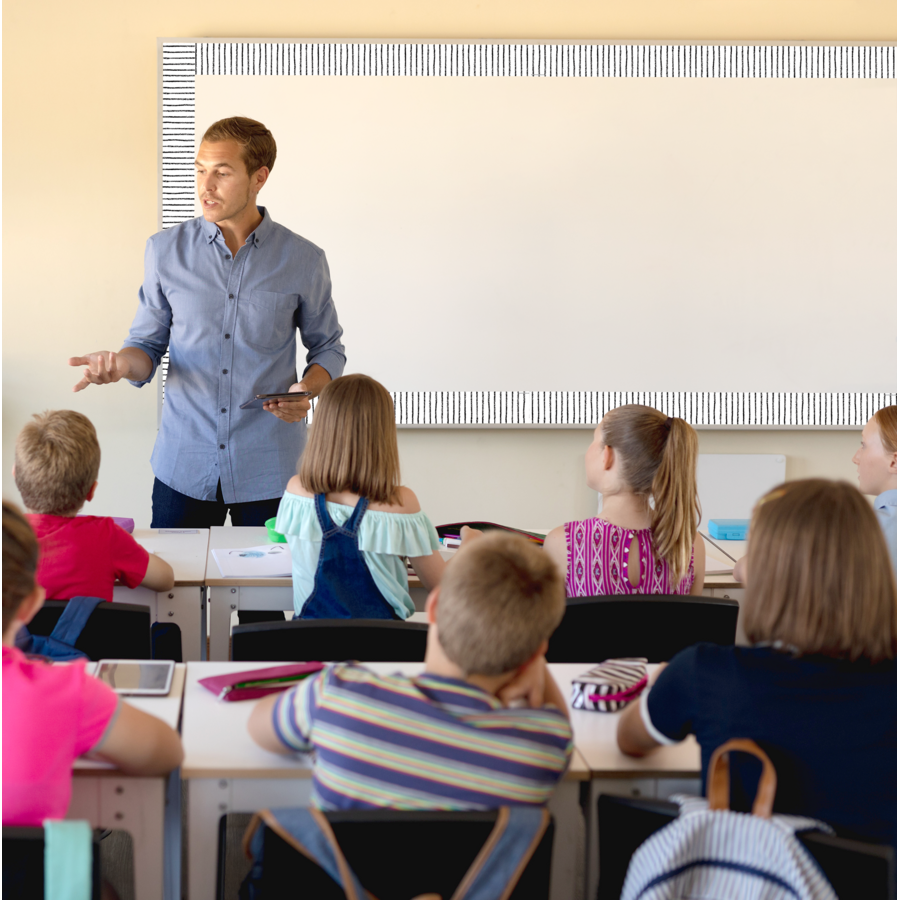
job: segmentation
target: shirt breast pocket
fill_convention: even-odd
[[[298,295],[258,290],[251,290],[249,302],[244,308],[243,315],[239,316],[239,337],[247,344],[257,349],[271,351],[277,350],[294,341],[294,315],[298,306]]]

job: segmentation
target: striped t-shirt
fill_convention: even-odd
[[[325,810],[388,807],[403,809],[472,810],[496,808],[501,805],[546,804],[572,753],[572,729],[565,715],[555,708],[505,708],[496,697],[465,681],[427,673],[412,678],[400,674],[382,676],[356,665],[335,665],[280,696],[274,708],[274,726],[281,741],[292,749],[315,752],[313,804]]]

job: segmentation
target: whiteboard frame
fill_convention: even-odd
[[[194,79],[200,74],[443,76],[621,77],[626,78],[896,78],[896,44],[892,42],[743,42],[575,41],[355,39],[204,39],[158,38],[159,80],[159,226],[162,230],[194,217]],[[793,393],[677,392],[477,392],[394,392],[398,427],[592,428],[607,410],[626,403],[644,403],[701,428],[738,429],[859,429],[878,408],[896,403],[896,392]],[[164,395],[166,356],[158,383],[160,414]]]

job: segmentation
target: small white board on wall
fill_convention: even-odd
[[[738,519],[749,518],[758,499],[770,490],[785,480],[786,456],[778,454],[700,454],[698,458],[697,480],[702,512],[700,530],[708,534],[707,524],[710,519],[723,518]]]

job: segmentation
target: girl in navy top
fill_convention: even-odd
[[[755,740],[773,760],[778,779],[774,810],[822,819],[847,836],[896,844],[896,590],[890,559],[872,508],[852,485],[818,479],[786,483],[759,500],[751,523],[744,604],[745,630],[753,646],[732,648],[700,643],[677,654],[639,701],[626,709],[619,722],[618,741],[622,751],[640,757],[661,744],[674,744],[693,732],[701,746],[703,777],[712,751],[732,737]],[[732,806],[748,810],[759,772],[741,753],[732,764]]]

